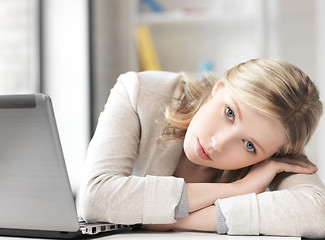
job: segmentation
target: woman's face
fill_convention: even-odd
[[[212,98],[204,105],[200,109],[195,115],[190,124],[187,130],[184,142],[184,150],[188,159],[194,163],[205,166],[225,170],[232,170],[237,169],[251,165],[261,161],[273,155],[283,144],[285,140],[285,136],[284,129],[280,121],[270,118],[244,103],[240,100],[225,87],[220,80],[215,86],[212,92]]]

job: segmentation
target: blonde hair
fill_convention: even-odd
[[[226,87],[232,91],[240,100],[271,118],[278,119],[283,125],[285,130],[286,140],[284,144],[275,155],[279,157],[286,156],[294,156],[302,153],[303,149],[310,139],[315,130],[323,111],[322,105],[317,88],[310,78],[297,67],[285,61],[277,59],[267,58],[265,59],[254,59],[240,64],[226,71],[220,78]],[[167,123],[162,135],[165,139],[184,138],[188,126],[195,114],[203,104],[208,101],[214,85],[218,80],[215,76],[209,74],[201,81],[195,81],[182,72],[180,84],[180,95],[176,104],[168,106],[165,113]],[[226,181],[233,181],[246,175],[249,170],[249,166],[243,169],[231,171]]]
[[[286,136],[286,141],[277,154],[279,156],[294,156],[302,153],[305,146],[309,141],[315,130],[321,116],[323,108],[319,97],[319,93],[315,85],[305,73],[295,66],[283,60],[271,59],[255,59],[244,63],[240,64],[225,72],[222,78],[225,85],[243,102],[272,118],[280,120],[284,127]]]
[[[179,94],[176,104],[172,104],[166,107],[165,116],[167,120],[167,123],[163,131],[162,138],[166,140],[174,139],[179,138],[184,138],[187,128],[191,121],[194,116],[201,106],[205,104],[209,98],[212,90],[216,82],[216,78],[211,74],[205,74],[205,78],[200,81],[196,81],[189,76],[183,72],[180,73]]]

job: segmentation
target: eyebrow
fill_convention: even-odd
[[[231,99],[233,102],[235,106],[237,114],[237,118],[238,117],[241,122],[242,120],[242,116],[241,111],[236,101],[234,100],[236,99],[231,98]],[[264,153],[266,153],[265,149],[253,138],[250,138],[254,145],[257,145],[259,149],[260,148]]]

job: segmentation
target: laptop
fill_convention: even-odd
[[[83,234],[91,235],[106,231],[115,231],[119,229],[132,228],[133,226],[108,223],[95,223],[89,224],[79,220],[72,191],[70,185],[52,106],[50,98],[44,94],[31,94],[27,95],[0,95],[0,222],[0,235],[16,236],[60,238],[75,238]]]

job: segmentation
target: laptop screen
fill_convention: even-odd
[[[30,95],[20,95],[0,96],[0,204],[0,210],[1,214],[0,223],[0,228],[23,229],[29,229],[57,231],[77,231],[79,228],[78,220],[73,197],[68,177],[50,98],[43,94],[34,94]]]

